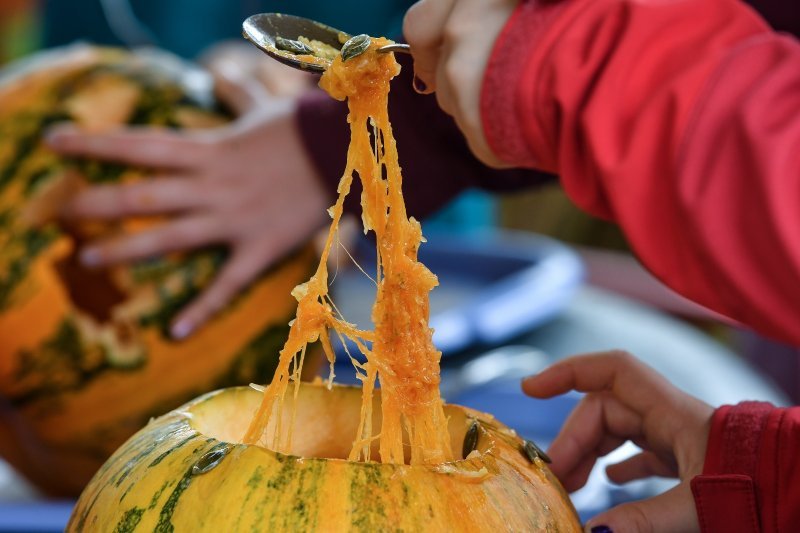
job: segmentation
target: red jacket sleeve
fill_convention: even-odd
[[[559,173],[566,193],[584,210],[619,223],[641,261],[664,282],[687,297],[767,335],[800,345],[800,174],[800,44],[793,38],[776,33],[745,4],[732,0],[571,0],[562,2],[522,1],[497,41],[484,81],[481,109],[487,139],[497,155],[510,163]]]
[[[736,533],[781,532],[796,531],[800,524],[800,407],[778,409],[766,403],[745,402],[736,406],[725,406],[717,410],[713,417],[703,474],[693,479],[691,483],[702,531],[706,533],[721,531]]]

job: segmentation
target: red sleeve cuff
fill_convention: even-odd
[[[751,477],[740,475],[719,475],[715,476],[697,476],[691,482],[691,488],[694,496],[700,527],[703,533],[721,532],[734,533],[760,533],[758,510],[754,485]]]
[[[759,457],[761,437],[770,415],[776,409],[771,404],[763,402],[743,402],[734,406],[724,406],[716,410],[713,417],[704,466],[703,475],[730,474],[739,474],[755,478]]]
[[[771,453],[764,437],[771,432],[769,427],[779,410],[766,402],[743,402],[734,406],[724,406],[716,410],[713,416],[704,466],[703,474],[690,481],[702,533],[707,533],[720,531],[750,533],[758,533],[765,522],[759,511],[764,505],[766,500],[775,501],[770,492],[772,487],[758,487],[771,477],[764,469],[764,455]]]
[[[552,171],[556,169],[554,162],[548,162],[544,154],[553,154],[552,150],[541,150],[537,152],[527,141],[530,137],[531,122],[522,118],[536,116],[522,106],[534,99],[521,97],[519,93],[534,87],[538,67],[545,55],[544,37],[547,31],[570,4],[565,1],[549,2],[538,0],[521,1],[496,41],[484,78],[481,94],[480,109],[483,127],[488,144],[497,157],[513,166]]]

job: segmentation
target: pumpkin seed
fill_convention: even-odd
[[[356,57],[364,53],[369,47],[371,43],[371,38],[365,34],[360,34],[351,38],[342,46],[341,53],[343,61]]]
[[[192,467],[192,475],[198,475],[206,473],[219,465],[229,452],[231,448],[226,445],[224,446],[215,448],[203,455]]]
[[[466,432],[463,443],[462,452],[462,458],[466,458],[469,454],[477,448],[479,433],[479,422],[475,419]]]
[[[287,39],[280,37],[276,37],[275,42],[276,49],[287,51],[297,55],[314,55],[313,49],[303,42],[296,40]]]
[[[552,462],[548,455],[543,451],[531,440],[525,439],[522,449],[523,453],[526,455],[530,462],[534,462],[537,457],[546,463],[550,464]]]

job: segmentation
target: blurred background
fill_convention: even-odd
[[[420,256],[443,281],[431,298],[437,346],[443,351],[443,388],[446,399],[488,411],[545,446],[577,400],[577,395],[544,402],[524,398],[518,390],[519,378],[542,368],[555,360],[575,353],[615,348],[628,350],[655,367],[683,389],[715,405],[747,399],[800,403],[800,360],[797,348],[781,345],[729,324],[672,292],[647,273],[631,255],[618,228],[581,213],[568,201],[556,183],[506,197],[469,190],[423,224],[429,241]],[[214,44],[237,38],[241,22],[252,13],[274,10],[279,2],[174,0],[0,0],[0,67],[47,49],[80,41],[121,46],[157,46],[192,61]],[[60,531],[71,505],[71,498],[53,500],[0,461],[0,531]],[[368,16],[353,18],[346,2],[320,2],[306,8],[286,2],[285,10],[319,20],[348,31],[399,36],[403,11],[412,2],[376,2]],[[587,487],[573,497],[584,517],[627,499],[643,497],[663,489],[669,482],[645,481],[623,487],[612,486],[597,467]],[[369,321],[370,284],[355,270],[341,272],[335,290],[344,314],[362,325]],[[357,245],[358,259],[369,262],[369,245]],[[0,154],[11,141],[0,137]],[[610,461],[632,452],[623,448]],[[347,376],[345,367],[336,375]]]

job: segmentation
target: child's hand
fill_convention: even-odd
[[[484,74],[494,43],[519,0],[421,0],[409,9],[404,20],[404,34],[413,54],[416,75],[425,87],[424,92],[436,91],[436,97],[441,108],[453,117],[466,137],[472,152],[486,164],[496,167],[508,166],[495,157],[489,148],[483,132],[479,109],[480,95]]]
[[[60,153],[122,162],[153,169],[161,178],[124,185],[104,185],[91,187],[78,194],[63,210],[64,219],[116,219],[134,216],[174,215],[169,221],[153,229],[89,244],[82,250],[81,259],[89,266],[98,267],[211,244],[228,244],[231,254],[215,280],[201,295],[178,315],[170,330],[175,338],[186,337],[219,311],[267,267],[306,240],[328,220],[326,210],[331,200],[324,189],[306,152],[296,124],[294,99],[271,96],[232,70],[218,75],[218,94],[240,117],[229,125],[209,130],[178,132],[143,127],[122,129],[106,133],[88,133],[71,126],[61,127],[51,132],[48,139],[50,146]]]
[[[622,483],[651,476],[678,477],[681,483],[665,493],[650,499],[621,505],[592,519],[586,529],[603,525],[616,533],[639,532],[683,532],[700,531],[690,484],[691,478],[702,473],[713,408],[703,402],[680,391],[651,369],[630,355],[618,351],[598,354],[573,357],[557,363],[539,374],[525,379],[521,385],[525,393],[536,398],[547,398],[574,390],[588,393],[570,416],[548,452],[553,461],[552,468],[568,491],[575,491],[584,485],[596,461],[630,439],[645,451],[622,462],[608,467],[607,475],[613,482]]]

